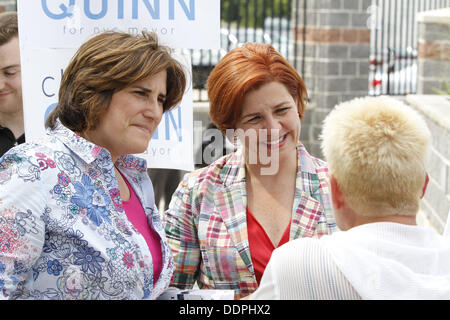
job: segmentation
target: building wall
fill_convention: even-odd
[[[427,170],[430,180],[424,197],[421,202],[421,210],[428,220],[431,226],[435,228],[438,232],[442,233],[450,211],[450,96],[438,95],[410,95],[405,98],[405,102],[415,109],[424,117],[432,135],[432,144],[429,156]]]
[[[445,82],[450,89],[450,8],[445,9],[425,12],[418,14],[418,28],[419,32],[418,47],[418,94],[436,94],[435,89],[441,89]]]
[[[418,15],[418,95],[406,97],[406,101],[422,113],[426,120],[432,134],[433,140],[429,161],[429,170],[430,182],[425,196],[422,202],[422,208],[430,222],[439,232],[443,232],[450,210],[450,91],[446,95],[436,95],[436,89],[442,89],[445,83],[450,90],[450,8],[433,11],[423,12]]]
[[[353,98],[367,95],[369,86],[368,80],[369,66],[370,32],[368,25],[369,14],[367,10],[371,3],[370,0],[300,0],[298,8],[293,10],[293,21],[298,21],[297,48],[299,59],[304,55],[304,61],[297,61],[297,67],[300,73],[303,63],[305,72],[301,75],[305,82],[309,96],[309,103],[302,124],[301,140],[311,154],[318,157],[322,157],[319,140],[323,120],[333,107],[339,103]],[[306,15],[304,8],[306,2]]]
[[[16,11],[16,0],[0,0],[0,12],[9,11]]]

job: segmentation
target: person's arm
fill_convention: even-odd
[[[45,197],[41,182],[42,172],[37,164],[30,158],[10,152],[0,160],[0,299],[9,299],[14,298],[14,293],[20,285],[27,281],[32,274],[31,268],[40,256],[43,248],[45,236],[45,218],[47,209],[44,202]]]
[[[195,283],[201,258],[196,222],[195,208],[195,204],[193,200],[195,191],[190,190],[186,178],[179,185],[173,196],[168,209],[165,213],[164,218],[164,222],[165,230],[168,242],[172,250],[175,266],[175,270],[171,285],[172,286],[183,289],[191,289]]]

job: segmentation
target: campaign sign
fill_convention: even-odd
[[[80,45],[89,38],[104,31],[103,27],[112,30],[123,30],[130,33],[135,33],[133,28],[145,25],[155,27],[164,21],[174,24],[177,31],[183,25],[183,36],[175,35],[166,35],[173,47],[182,47],[187,48],[196,46],[215,47],[214,42],[220,42],[219,29],[210,33],[220,22],[219,15],[215,16],[213,11],[214,21],[200,17],[209,15],[201,13],[208,8],[220,8],[220,0],[69,0],[65,1],[49,0],[32,1],[18,0],[19,36],[21,55],[23,102],[26,140],[30,141],[42,137],[45,133],[45,119],[57,104],[59,87],[64,70]],[[165,113],[152,139],[146,152],[140,155],[148,160],[148,166],[154,168],[170,168],[190,171],[194,169],[193,142],[193,115],[191,63],[187,50],[177,50],[176,58],[184,65],[187,72],[187,89],[179,106]],[[206,28],[202,23],[202,36],[190,26],[192,21],[201,21],[212,24]],[[72,26],[87,32],[82,35],[69,35]],[[150,23],[145,14],[152,16],[160,22]],[[210,37],[203,45],[196,41],[202,41]],[[64,30],[68,30],[69,34],[64,35]],[[196,45],[190,46],[186,45],[187,42]],[[114,14],[110,10],[116,10]]]
[[[58,93],[61,80],[65,68],[76,51],[76,49],[26,49],[21,51],[21,64],[24,119],[26,138],[27,142],[42,137],[45,133],[45,120],[50,111],[55,107],[58,101]]]
[[[188,49],[220,49],[220,0],[32,0],[18,0],[19,24],[19,34],[22,47],[33,48],[72,48],[77,47],[94,35],[107,31],[120,31],[135,34],[147,31],[156,33],[163,44],[173,47]]]

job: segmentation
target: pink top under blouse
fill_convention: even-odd
[[[138,231],[144,237],[152,255],[153,267],[153,284],[155,285],[161,273],[163,265],[161,244],[160,243],[161,240],[158,234],[150,225],[151,221],[148,220],[139,198],[136,195],[133,189],[125,177],[122,174],[122,176],[126,183],[130,192],[130,199],[127,201],[122,201],[125,212],[129,220]]]

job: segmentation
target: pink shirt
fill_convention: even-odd
[[[146,241],[151,253],[153,262],[153,283],[156,284],[162,270],[163,263],[162,256],[162,251],[160,242],[161,240],[158,233],[148,224],[152,222],[148,220],[141,203],[130,184],[128,182],[126,178],[122,175],[127,185],[130,192],[130,199],[127,201],[122,201],[124,209],[129,220],[138,231],[139,231]]]

